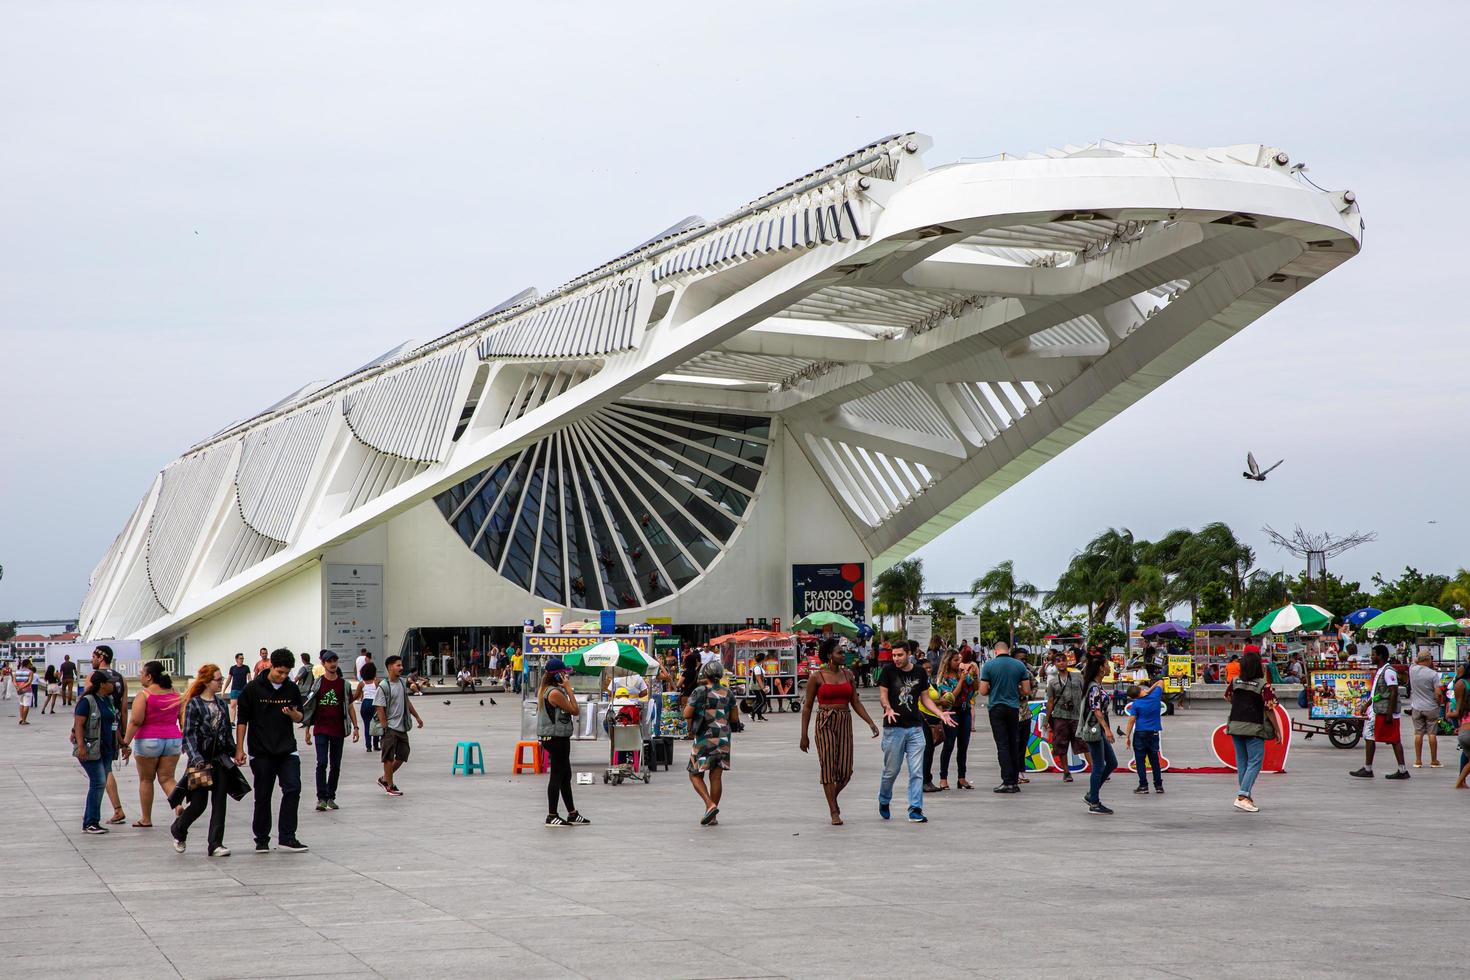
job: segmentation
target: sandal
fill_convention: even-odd
[[[957,781],[958,788],[970,789],[974,789],[974,785],[966,779],[961,779]]]
[[[105,822],[110,825],[120,825],[127,822],[125,812],[121,810],[117,810],[112,818],[109,819]]]
[[[153,824],[150,822],[134,821],[131,826],[135,828],[152,828]]]

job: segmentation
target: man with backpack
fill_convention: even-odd
[[[410,716],[422,728],[424,723],[408,698],[408,686],[402,679],[403,664],[400,655],[391,655],[385,661],[387,676],[379,685],[374,703],[377,724],[382,730],[381,758],[383,765],[383,775],[376,780],[389,796],[400,797],[404,794],[396,787],[395,774],[409,758],[410,748],[408,735]]]
[[[339,670],[339,658],[337,652],[326,650],[319,656],[324,672],[321,678],[315,678],[311,692],[304,697],[303,724],[307,741],[315,746],[317,811],[338,810],[335,795],[339,780],[342,754],[349,723],[353,742],[360,738],[357,714],[352,709],[353,694]]]
[[[1372,660],[1375,672],[1371,686],[1366,729],[1371,725],[1366,745],[1364,766],[1350,773],[1351,777],[1372,778],[1376,745],[1381,742],[1391,744],[1397,763],[1397,771],[1385,775],[1386,779],[1404,780],[1410,778],[1401,739],[1399,701],[1400,694],[1398,674],[1389,663],[1389,650],[1385,644],[1375,644],[1372,649]]]

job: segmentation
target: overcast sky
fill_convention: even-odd
[[[316,379],[333,378],[409,338],[432,338],[527,286],[557,286],[691,213],[712,217],[882,134],[914,128],[934,137],[929,163],[1106,138],[1213,145],[1260,141],[1285,148],[1323,187],[1356,190],[1367,226],[1364,251],[922,551],[931,586],[957,589],[1004,557],[1044,587],[1086,539],[1110,524],[1147,536],[1219,519],[1234,525],[1273,568],[1296,562],[1266,545],[1259,526],[1378,530],[1380,538],[1333,566],[1365,581],[1374,570],[1468,566],[1465,428],[1470,381],[1462,234],[1468,223],[1464,4],[706,4],[554,4],[80,4],[9,1],[0,17],[0,356],[5,364],[0,433],[0,617],[75,616],[89,574],[159,469],[198,439]],[[1263,485],[1240,479],[1245,451],[1287,462]]]

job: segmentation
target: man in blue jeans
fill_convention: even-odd
[[[883,768],[878,796],[879,812],[882,819],[889,820],[893,785],[902,765],[908,764],[908,820],[915,823],[928,822],[922,808],[923,792],[923,760],[925,741],[920,703],[946,726],[953,727],[955,723],[952,714],[939,708],[928,694],[930,683],[928,674],[914,662],[918,643],[911,641],[893,648],[891,662],[883,669],[878,682],[879,695],[884,717],[884,729],[882,738]]]
[[[1161,710],[1164,679],[1159,679],[1149,686],[1146,692],[1137,684],[1130,685],[1127,692],[1131,700],[1126,710],[1130,717],[1126,731],[1126,742],[1133,748],[1139,784],[1134,793],[1148,794],[1147,766],[1152,764],[1155,792],[1164,794],[1160,764]]]

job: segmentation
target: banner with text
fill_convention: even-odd
[[[933,617],[929,615],[909,615],[906,620],[906,628],[907,638],[918,643],[919,649],[922,653],[927,647],[933,634]]]
[[[956,631],[957,645],[967,642],[978,648],[979,644],[978,640],[980,629],[980,617],[976,615],[961,615],[956,617]]]
[[[793,587],[793,616],[795,620],[812,613],[826,611],[838,613],[857,623],[865,622],[865,565],[861,563],[837,563],[833,564],[796,564],[792,565]]]

